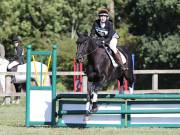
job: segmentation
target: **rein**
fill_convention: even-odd
[[[96,51],[99,46],[97,44],[97,47],[92,51],[86,54],[82,55],[82,57],[88,56],[89,55]]]

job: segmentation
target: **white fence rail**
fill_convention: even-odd
[[[158,85],[158,76],[161,74],[180,74],[180,70],[134,70],[134,74],[137,75],[144,75],[151,74],[152,76],[152,90],[157,92],[158,90],[159,92]],[[85,73],[83,72],[79,72],[67,71],[61,72],[63,71],[57,71],[57,76],[68,76],[79,75],[83,75],[83,86],[84,86],[83,88],[87,89],[87,77]],[[27,73],[23,72],[19,73],[15,72],[0,72],[0,75],[10,76],[15,75],[23,75]],[[49,74],[50,75],[52,75],[50,71]],[[180,89],[175,89],[179,91],[180,91]]]
[[[161,74],[180,74],[180,70],[136,70],[135,69],[134,74],[152,74],[152,90],[158,90],[158,75]]]

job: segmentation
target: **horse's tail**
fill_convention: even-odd
[[[124,75],[125,73],[125,76],[129,83],[129,85],[134,85],[132,84],[136,81],[135,80],[133,72],[133,63],[131,54],[127,46],[120,46],[122,47],[118,46],[118,48],[125,56],[127,60],[127,63],[128,69],[129,70],[125,71]]]

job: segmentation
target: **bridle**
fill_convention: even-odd
[[[94,48],[91,52],[83,54],[84,55],[81,55],[81,57],[85,57],[93,53],[98,49],[96,48],[99,48],[98,44],[95,49]],[[83,44],[87,45],[89,44],[87,44],[88,40],[85,40]],[[82,52],[78,53],[80,54],[82,54]],[[84,52],[84,51],[83,50],[83,52]]]

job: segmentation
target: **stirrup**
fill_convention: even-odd
[[[120,65],[121,69],[124,71],[128,70],[128,68],[126,66],[122,65]]]

